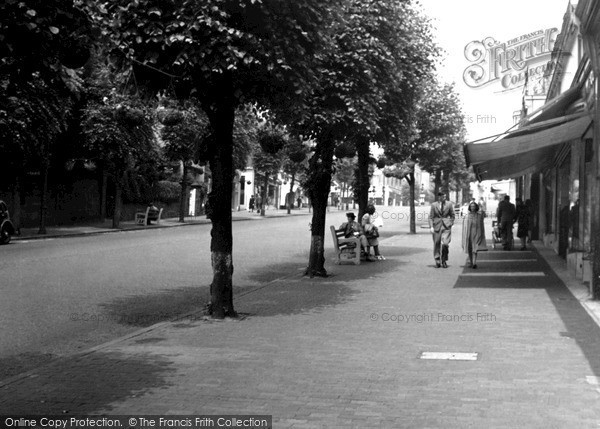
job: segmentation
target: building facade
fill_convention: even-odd
[[[482,144],[470,143],[464,147],[467,160],[480,180],[511,178],[516,179],[516,195],[532,203],[532,235],[565,259],[571,275],[589,285],[591,297],[600,300],[600,177],[600,121],[598,109],[598,77],[600,73],[600,10],[599,2],[592,0],[582,0],[576,6],[568,4],[560,33],[555,42],[551,60],[553,67],[548,67],[544,83],[547,87],[545,103],[541,107],[531,106],[525,92],[520,126],[499,140]]]

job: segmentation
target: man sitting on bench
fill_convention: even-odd
[[[355,215],[351,212],[346,213],[347,218],[347,222],[343,223],[338,230],[340,231],[344,231],[344,238],[356,237],[359,239],[361,246],[362,250],[366,249],[368,242],[366,237],[363,233],[362,229],[359,223],[355,221]]]
[[[158,219],[159,213],[159,209],[155,206],[154,205],[151,201],[148,205],[147,225],[151,225],[151,221],[157,221]]]

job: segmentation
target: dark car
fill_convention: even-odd
[[[15,234],[16,231],[10,219],[8,207],[4,201],[0,200],[0,244],[6,244],[10,242],[11,236]]]

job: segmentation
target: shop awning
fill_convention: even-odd
[[[544,169],[552,163],[555,151],[557,145],[582,137],[590,125],[592,120],[588,112],[538,122],[510,133],[500,140],[483,143],[467,143],[464,148],[467,164],[472,165],[476,175],[479,180],[512,178]]]
[[[581,98],[583,85],[583,81],[581,83],[567,90],[558,96],[544,104],[544,105],[532,112],[525,118],[523,122],[528,125],[559,117],[564,116],[571,105]]]

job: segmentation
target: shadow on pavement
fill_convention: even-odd
[[[315,311],[320,311],[330,307],[340,305],[351,299],[358,291],[340,282],[335,282],[330,279],[312,279],[295,277],[295,278],[273,283],[265,287],[257,289],[234,300],[235,309],[243,316],[258,317],[267,317],[281,315],[291,315]]]
[[[111,409],[111,404],[134,396],[142,396],[146,390],[171,386],[165,379],[176,370],[168,362],[155,355],[146,357],[140,355],[136,358],[113,353],[97,352],[91,354],[60,359],[51,364],[36,371],[36,376],[23,378],[0,388],[0,409],[6,414],[35,415],[44,414],[51,415],[88,414],[101,411],[108,413]]]
[[[147,327],[157,323],[175,319],[191,312],[203,310],[209,297],[209,286],[197,286],[165,290],[164,292],[124,297],[118,298],[100,305],[106,314],[107,320],[124,325],[142,327]]]
[[[237,311],[244,315],[267,317],[279,315],[291,315],[316,311],[321,311],[333,306],[342,305],[360,292],[353,284],[357,281],[366,284],[376,282],[377,276],[395,271],[405,263],[402,258],[422,252],[424,250],[398,246],[382,247],[381,251],[387,259],[383,261],[363,262],[359,265],[350,264],[334,265],[335,255],[331,252],[326,252],[326,262],[325,266],[330,276],[326,278],[303,276],[308,260],[298,259],[298,263],[290,263],[272,264],[261,268],[248,276],[249,280],[262,284],[263,286],[243,288],[241,295],[234,294],[234,303]]]
[[[523,262],[515,261],[510,264],[510,272],[524,272],[543,271],[546,276],[538,277],[525,277],[521,276],[511,277],[477,277],[461,276],[453,288],[476,288],[519,289],[523,290],[532,289],[545,290],[567,331],[557,333],[561,336],[573,339],[585,356],[595,377],[600,375],[600,328],[545,260],[534,249],[530,256],[524,256],[511,252],[490,254],[487,258],[499,260],[512,258],[516,259],[530,257],[536,257],[537,261]],[[485,273],[491,272],[500,274],[507,269],[502,270],[497,266],[485,267]],[[473,269],[465,267],[463,273],[474,273]],[[535,311],[535,302],[531,302],[531,306]],[[540,342],[545,341],[541,337]]]
[[[266,265],[255,269],[243,277],[254,284],[245,284],[244,280],[237,280],[234,272],[234,307],[241,315],[270,316],[285,314],[296,314],[342,304],[357,292],[347,285],[349,281],[371,280],[379,275],[394,271],[405,264],[404,259],[424,251],[419,248],[382,244],[381,252],[386,257],[386,261],[364,262],[359,265],[348,264],[334,265],[335,257],[333,251],[326,251],[326,268],[331,277],[311,279],[303,275],[308,261],[305,254],[298,254],[295,261]],[[115,299],[99,305],[107,320],[117,324],[144,328],[160,322],[171,321],[188,314],[202,312],[210,298],[208,286],[195,286],[167,290],[157,293],[134,295]]]
[[[16,355],[0,358],[0,380],[3,380],[7,378],[30,370],[46,364],[52,361],[57,356],[47,353],[27,352]]]

